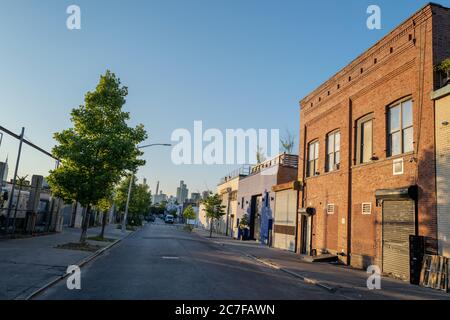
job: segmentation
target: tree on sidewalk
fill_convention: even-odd
[[[133,175],[134,179],[132,185],[129,206],[128,210],[129,216],[127,223],[130,225],[141,225],[142,221],[141,216],[144,216],[150,213],[151,207],[151,193],[147,184],[138,184],[137,179]],[[128,176],[120,182],[116,189],[114,201],[117,207],[120,212],[124,212],[125,210],[128,194],[129,187],[131,176]]]
[[[97,205],[97,207],[102,213],[102,227],[101,232],[99,236],[100,239],[104,239],[104,235],[106,226],[107,218],[108,211],[112,208],[113,203],[112,196],[109,196],[109,197],[101,199]]]
[[[226,206],[222,205],[222,200],[218,194],[214,194],[207,197],[203,202],[204,206],[204,210],[206,213],[206,217],[210,219],[210,238],[212,238],[212,236],[214,221],[218,221],[219,219],[225,215],[225,207]]]
[[[61,166],[51,172],[47,180],[53,192],[62,196],[62,198],[78,202],[87,209],[83,217],[82,228],[80,242],[85,243],[89,217],[92,206],[98,205],[101,200],[110,197],[113,186],[117,184],[126,172],[136,170],[138,166],[144,165],[146,162],[137,158],[143,154],[136,145],[147,138],[143,125],[139,125],[133,128],[128,126],[129,114],[122,110],[128,90],[113,73],[107,71],[100,79],[95,91],[86,93],[85,104],[71,111],[72,128],[67,129],[53,135],[58,144],[52,150],[54,156],[61,160]]]
[[[193,226],[191,225],[189,225],[188,220],[195,220],[197,216],[195,211],[192,206],[193,205],[189,205],[183,212],[183,218],[185,219],[186,223],[186,228],[188,231],[192,231],[193,230]]]

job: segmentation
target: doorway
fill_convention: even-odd
[[[250,235],[251,239],[259,241],[260,240],[261,218],[261,213],[262,195],[257,195],[259,196],[254,196],[251,198],[250,225]]]
[[[311,244],[312,232],[311,234],[312,228],[312,216],[310,215],[301,215],[301,231],[302,229],[301,236],[301,248],[300,253],[304,255],[310,255],[311,253]]]

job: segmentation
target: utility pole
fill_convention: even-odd
[[[21,131],[19,147],[17,159],[15,167],[13,182],[11,190],[11,194],[10,199],[8,206],[7,216],[6,223],[6,233],[8,233],[9,229],[11,210],[12,212],[13,199],[15,190],[18,171],[22,148],[24,137],[25,128],[23,126]]]
[[[134,180],[134,171],[131,175],[126,204],[124,216],[122,223],[122,232],[125,233],[126,231],[126,224],[128,216],[129,206],[131,195],[132,188],[132,184]],[[155,143],[157,144],[152,144],[136,147],[139,149],[141,149],[154,146],[165,146],[170,147],[171,145],[172,144],[167,144]]]

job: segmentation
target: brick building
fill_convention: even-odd
[[[435,163],[435,124],[433,102],[430,94],[439,87],[438,76],[433,67],[450,55],[450,9],[436,4],[428,4],[310,94],[301,101],[299,179],[305,182],[299,200],[299,212],[302,216],[298,233],[298,249],[301,253],[312,254],[330,253],[339,255],[342,261],[355,267],[364,268],[370,265],[379,265],[384,272],[405,279],[409,278],[409,234],[424,235],[437,250],[437,217]]]

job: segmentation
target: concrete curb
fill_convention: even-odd
[[[299,279],[305,282],[306,283],[314,285],[333,293],[337,291],[337,288],[332,287],[326,284],[322,283],[315,279],[309,278],[300,274],[291,271],[285,268],[281,267],[274,263],[265,261],[265,260],[249,254],[246,254],[246,256],[255,260],[267,266],[277,270],[281,271]]]
[[[262,264],[273,269],[281,271],[299,279],[306,283],[311,284],[326,290],[331,293],[335,293],[338,289],[327,284],[321,282],[315,279],[309,278],[300,274],[291,271],[276,264],[246,253],[239,250],[234,249],[231,251],[237,252]],[[227,245],[222,242],[216,240],[212,242],[218,245],[225,246]],[[207,238],[200,234],[201,233],[196,232],[197,235],[201,237],[210,240],[212,239]]]
[[[120,239],[115,240],[115,241],[103,248],[97,251],[91,255],[74,264],[81,268],[83,266],[102,254],[133,234],[138,230],[131,232],[124,237]],[[64,273],[63,275],[59,276],[33,292],[24,298],[17,298],[17,297],[13,300],[30,300],[37,295],[62,280],[69,276],[71,274]]]

